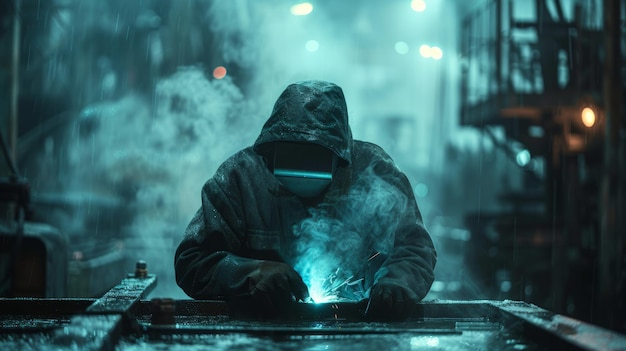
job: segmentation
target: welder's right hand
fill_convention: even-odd
[[[308,289],[301,277],[294,269],[285,263],[270,261],[259,261],[258,268],[253,271],[248,277],[248,284],[249,292],[252,298],[256,303],[260,304],[259,307],[269,314],[277,314],[284,310],[289,303],[300,300],[303,301],[309,296]]]
[[[417,300],[417,296],[409,289],[400,283],[387,281],[379,281],[371,288],[369,300],[365,313],[366,317],[378,320],[404,320],[412,314],[415,308]]]

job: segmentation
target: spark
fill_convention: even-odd
[[[375,253],[367,259],[369,260],[367,261],[370,261],[374,259],[375,258],[380,255],[380,252],[377,252]]]
[[[342,297],[342,289],[343,289],[349,286],[353,287],[365,280],[362,278],[355,279],[353,275],[345,277],[340,267],[338,268],[325,278],[317,280],[312,280],[309,289],[310,298],[305,302],[310,303],[322,303],[344,301],[349,301],[352,299]]]
[[[309,291],[309,297],[303,302],[309,303],[347,302],[352,301],[357,301],[366,298],[367,293],[364,287],[364,277],[356,277],[347,270],[343,270],[339,267],[333,270],[327,275],[321,274],[317,266],[312,266],[310,274],[306,275],[307,284]],[[367,259],[367,263],[373,260],[379,256],[381,252],[376,252]]]

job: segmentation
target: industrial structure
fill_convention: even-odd
[[[473,233],[467,260],[478,264],[473,266],[487,288],[500,297],[531,301],[547,308],[618,328],[624,329],[624,183],[624,125],[623,28],[619,2],[605,1],[602,8],[591,2],[576,4],[569,19],[564,15],[565,1],[488,1],[464,19],[461,42],[463,62],[461,123],[479,129],[524,169],[524,190],[501,194],[502,211],[494,213],[467,213],[466,223]],[[512,282],[506,289],[500,289],[503,281]]]

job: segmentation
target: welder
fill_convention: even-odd
[[[338,201],[343,201],[352,188],[370,186],[359,181],[359,175],[365,171],[372,172],[391,188],[404,195],[407,200],[400,213],[394,214],[398,222],[394,227],[391,247],[378,255],[375,265],[365,270],[373,273],[364,280],[369,297],[365,314],[371,318],[405,318],[427,293],[433,281],[436,254],[431,238],[425,227],[409,181],[383,149],[374,144],[353,139],[349,124],[347,107],[342,89],[335,84],[323,81],[302,81],[288,86],[278,98],[255,143],[228,158],[204,185],[201,192],[201,206],[189,224],[175,255],[176,282],[191,297],[197,299],[219,299],[250,302],[267,316],[278,315],[295,302],[307,300],[308,290],[299,273],[294,270],[295,249],[300,238],[294,234],[294,226],[311,216],[312,209],[331,206]],[[369,233],[369,241],[378,241],[377,233]],[[372,247],[372,242],[363,242],[364,246]],[[363,226],[363,231],[377,226]],[[342,213],[335,214],[340,221]]]

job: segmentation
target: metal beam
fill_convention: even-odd
[[[623,111],[624,92],[623,94],[621,67],[622,57],[620,45],[621,39],[621,0],[605,0],[603,3],[604,9],[605,54],[604,75],[604,93],[606,117],[606,135],[604,153],[604,173],[600,198],[601,214],[599,249],[598,287],[597,298],[598,310],[594,319],[599,323],[610,328],[625,328],[624,309],[624,245],[625,241],[624,212],[626,210],[624,182],[624,142],[624,135],[625,131]]]

